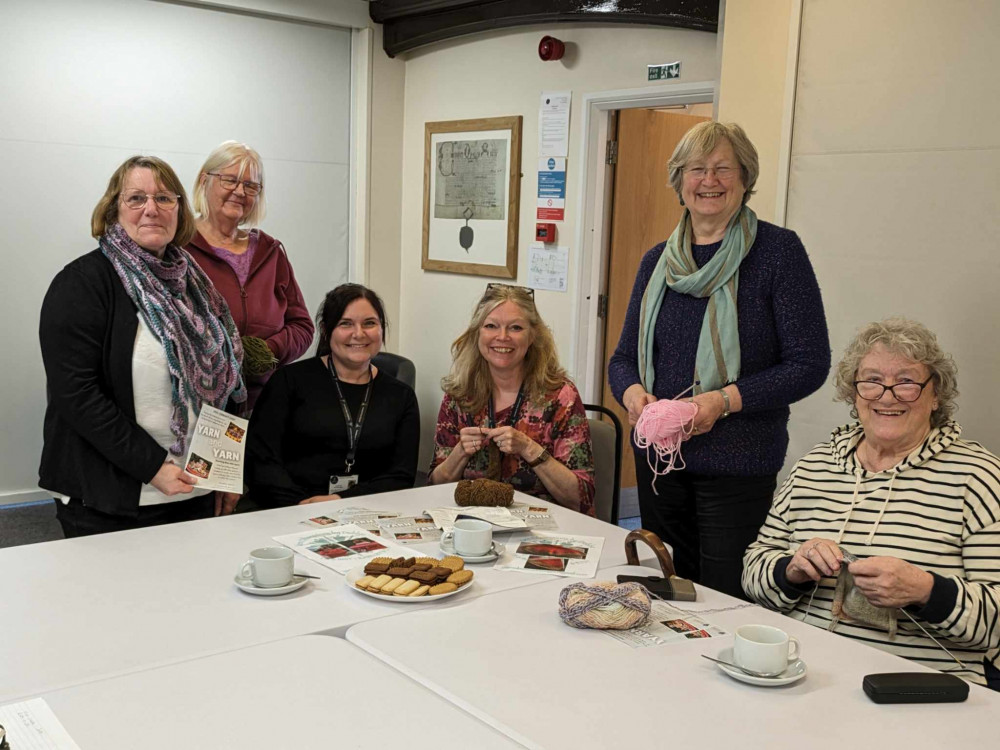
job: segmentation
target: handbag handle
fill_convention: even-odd
[[[659,563],[665,579],[675,575],[671,554],[656,534],[648,530],[642,529],[630,531],[625,540],[625,549],[627,564],[635,566],[640,565],[637,549],[637,541],[643,541],[654,551]]]

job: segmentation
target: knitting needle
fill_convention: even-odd
[[[673,397],[671,400],[676,400],[688,392],[700,385],[700,380],[696,380],[692,385],[686,388],[682,391]]]

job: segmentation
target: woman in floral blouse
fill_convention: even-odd
[[[486,477],[512,484],[515,489],[594,516],[594,467],[589,427],[579,393],[558,362],[551,331],[538,315],[532,289],[489,283],[466,331],[452,344],[453,364],[450,374],[442,380],[444,395],[437,423],[434,454],[429,481],[434,484]]]

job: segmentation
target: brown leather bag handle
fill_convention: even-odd
[[[662,571],[665,579],[675,575],[675,571],[670,553],[656,534],[644,529],[638,529],[630,532],[627,536],[625,542],[625,549],[627,564],[636,566],[640,565],[637,549],[637,542],[641,540],[647,544],[654,552],[659,562]]]

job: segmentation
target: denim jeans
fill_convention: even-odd
[[[656,494],[652,487],[654,477],[647,464],[645,451],[636,451],[636,470],[642,527],[655,533],[672,548],[677,575],[731,595],[746,599],[741,586],[742,560],[746,548],[755,540],[771,506],[776,484],[776,475],[744,477],[698,475],[681,469],[656,478]]]

